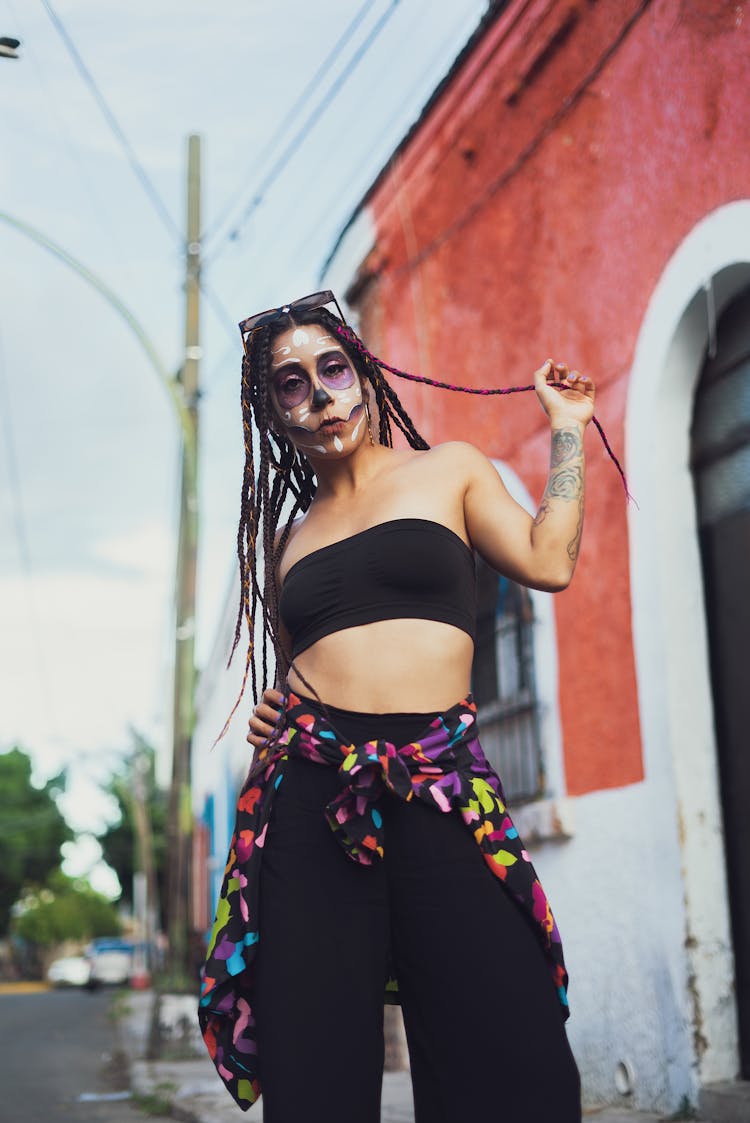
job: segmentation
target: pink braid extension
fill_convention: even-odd
[[[522,386],[499,388],[472,388],[456,385],[403,371],[390,365],[372,354],[355,334],[347,327],[342,325],[336,328],[337,333],[362,354],[377,366],[396,376],[407,380],[450,391],[485,396],[510,394],[536,390],[533,384]],[[611,447],[604,431],[595,415],[592,420],[600,436],[605,448],[621,477],[627,500],[634,500],[628,489],[626,477],[618,459]],[[548,384],[561,389],[566,388],[566,382],[554,382]]]

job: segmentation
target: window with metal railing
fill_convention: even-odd
[[[534,616],[532,599],[528,589],[499,574],[478,557],[477,566],[478,614],[472,678],[472,689],[477,705],[481,741],[489,761],[500,775],[508,800],[515,804],[541,797],[544,789],[544,774],[539,732],[539,705],[536,692],[534,668]]]

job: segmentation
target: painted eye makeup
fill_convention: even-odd
[[[273,383],[278,403],[282,410],[288,411],[302,404],[311,392],[311,379],[304,367],[294,365],[279,370],[275,376]],[[340,353],[334,352],[320,356],[317,364],[318,378],[321,384],[331,391],[343,391],[354,385],[356,378],[353,368]]]
[[[274,385],[279,405],[284,409],[290,409],[302,403],[308,395],[310,388],[310,379],[305,373],[290,372],[275,379]]]
[[[353,369],[342,357],[332,356],[323,360],[319,368],[319,378],[324,385],[330,388],[340,390],[349,388],[353,385],[355,378]]]

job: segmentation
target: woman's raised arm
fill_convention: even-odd
[[[594,412],[594,383],[576,371],[569,372],[564,364],[553,365],[549,359],[534,375],[537,394],[551,424],[550,470],[545,490],[534,519],[512,499],[493,466],[480,452],[463,444],[467,475],[464,509],[468,533],[475,548],[496,569],[522,584],[549,591],[557,591],[566,587],[571,580],[580,548],[584,511],[584,466],[583,433]],[[561,391],[550,383],[566,383]]]

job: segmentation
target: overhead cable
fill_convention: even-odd
[[[109,106],[61,20],[52,7],[50,0],[40,0],[63,41],[75,65],[98,105],[108,125],[124,152],[135,174],[142,185],[164,225],[180,246],[184,246],[185,240],[142,165],[123,130]]]
[[[224,329],[228,339],[232,341],[233,346],[239,343],[240,338],[238,330],[237,322],[231,315],[216,291],[212,286],[207,285],[205,281],[199,280],[199,286],[201,291]]]
[[[124,151],[136,175],[142,184],[165,226],[181,248],[185,248],[185,239],[156,190],[139,160],[122,128],[108,105],[61,20],[57,15],[48,0],[40,0],[63,40],[76,66],[90,90],[107,122]],[[207,300],[229,336],[234,339],[236,326],[214,290],[201,280],[199,285]]]
[[[300,111],[307,103],[310,96],[317,88],[319,84],[370,10],[376,0],[365,0],[351,22],[329,52],[277,127],[259,155],[254,158],[252,167],[243,177],[243,183],[252,170],[263,164],[283,139],[286,131],[297,118]],[[225,205],[203,235],[204,242],[210,241],[246,193],[244,185],[239,188]]]
[[[317,122],[330,106],[348,79],[360,63],[394,13],[401,0],[392,0],[389,6],[380,17],[343,69],[306,116],[300,126],[287,143],[267,174],[261,181],[239,220],[208,256],[213,261],[223,250],[229,242],[238,239],[246,222],[264,201],[266,193],[287,165],[296,152],[303,137],[312,124]]]

